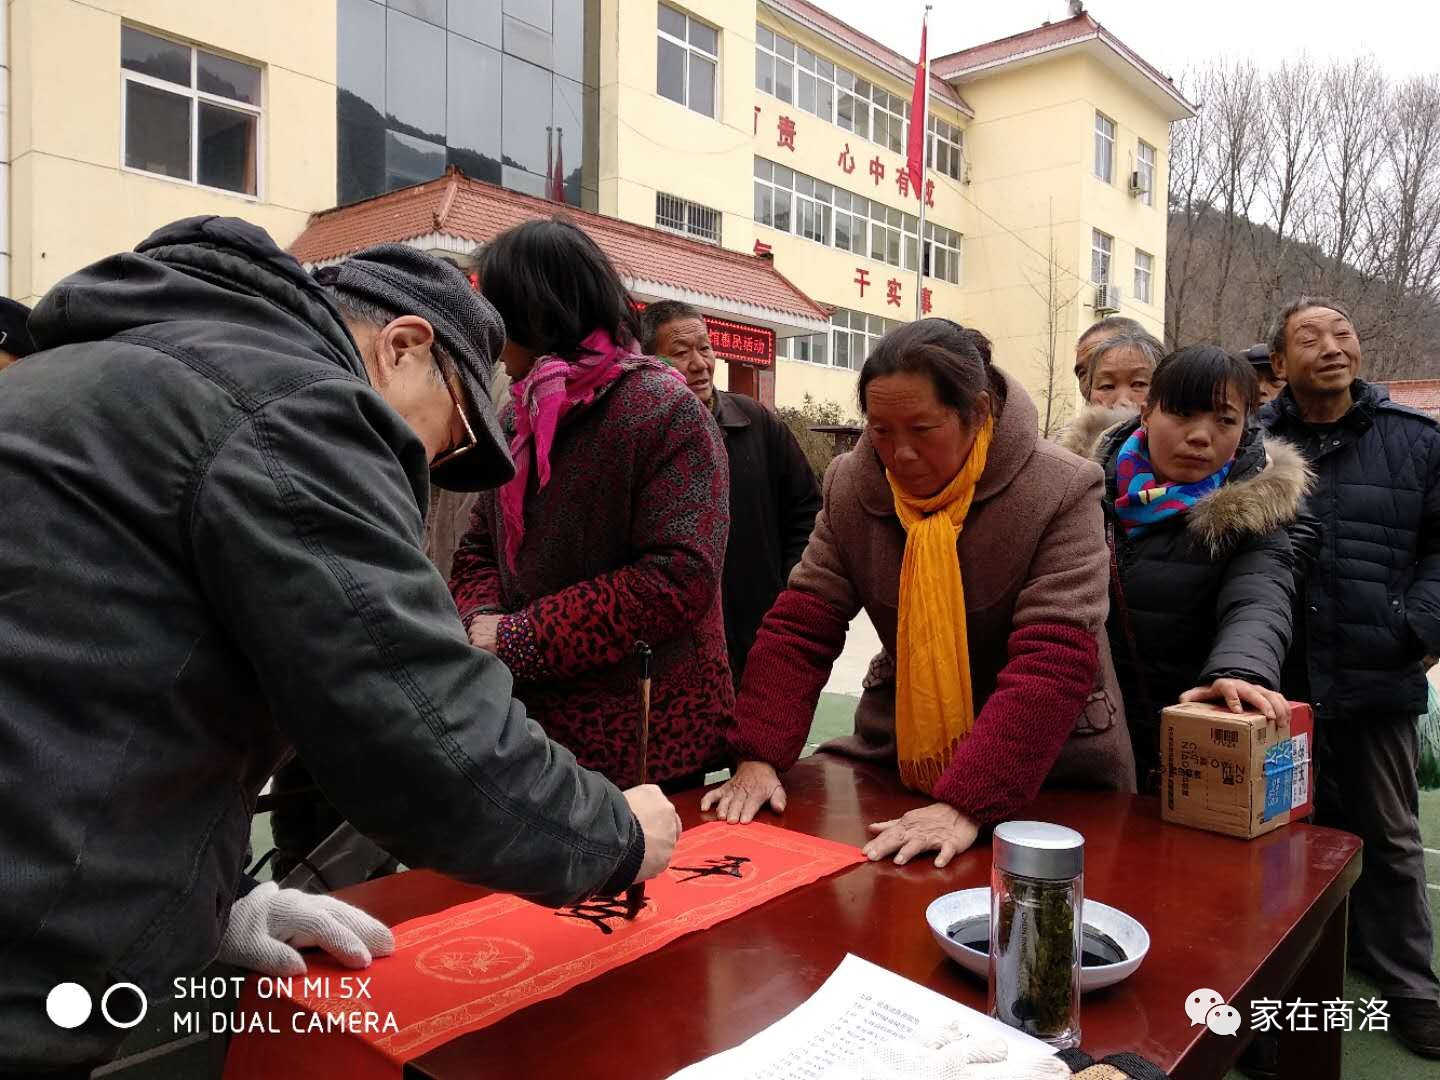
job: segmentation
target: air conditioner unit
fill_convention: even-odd
[[[1140,172],[1136,171],[1130,174],[1129,187],[1128,186],[1129,194],[1133,197],[1139,197],[1148,193],[1148,189],[1142,180]]]
[[[1095,288],[1094,310],[1097,315],[1107,315],[1119,313],[1121,299],[1119,285],[1107,284],[1097,284]]]

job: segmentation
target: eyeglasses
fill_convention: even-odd
[[[465,431],[465,440],[461,445],[445,450],[431,462],[430,468],[434,469],[455,459],[474,449],[478,445],[478,441],[460,400],[448,377],[444,377],[444,383]]]

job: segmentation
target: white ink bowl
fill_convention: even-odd
[[[1106,904],[1086,899],[1083,917],[1087,954],[1103,945],[1107,960],[1117,954],[1121,958],[1110,962],[1086,963],[1081,970],[1081,992],[1087,992],[1116,984],[1136,971],[1150,948],[1150,937],[1143,925],[1131,916]],[[988,978],[988,928],[991,890],[987,887],[978,887],[945,894],[933,901],[926,910],[926,919],[932,934],[944,953],[966,969],[984,979]]]

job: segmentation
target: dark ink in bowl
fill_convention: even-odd
[[[1123,962],[1128,958],[1121,946],[1110,936],[1087,924],[1082,927],[1082,967],[1087,968],[1107,966]],[[989,915],[982,915],[950,925],[945,934],[959,946],[985,957],[989,952]]]

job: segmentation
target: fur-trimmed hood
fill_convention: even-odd
[[[1138,409],[1125,406],[1104,406],[1094,405],[1083,408],[1065,429],[1059,433],[1056,442],[1061,448],[1082,457],[1093,459],[1097,445],[1105,432],[1121,423],[1138,418]]]
[[[1246,433],[1236,454],[1235,466],[1223,486],[1198,500],[1186,513],[1188,532],[1217,558],[1244,536],[1265,534],[1294,523],[1316,481],[1312,470],[1294,444],[1253,428]],[[1107,503],[1115,498],[1114,469],[1120,448],[1139,425],[1138,415],[1133,411],[1093,407],[1082,412],[1061,437],[1063,447],[1097,462],[1106,470]]]

